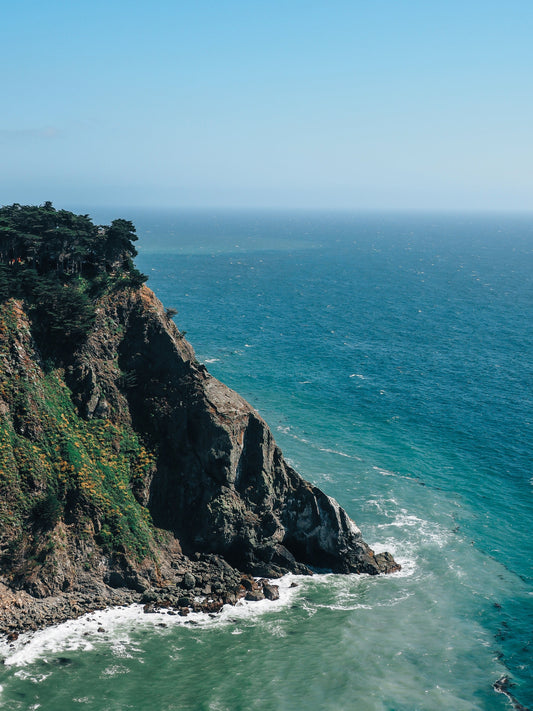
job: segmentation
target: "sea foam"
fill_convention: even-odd
[[[91,651],[101,644],[111,647],[116,657],[128,658],[135,649],[132,633],[140,627],[162,632],[168,627],[204,627],[227,626],[252,620],[269,612],[281,609],[289,604],[297,588],[291,587],[292,582],[302,577],[289,574],[271,582],[279,587],[280,599],[275,601],[266,600],[252,601],[240,600],[235,606],[225,605],[218,614],[191,613],[187,616],[169,615],[167,611],[145,614],[141,604],[111,608],[86,614],[75,620],[71,620],[42,630],[21,634],[16,642],[0,642],[0,658],[5,666],[23,667],[43,658],[70,651]]]

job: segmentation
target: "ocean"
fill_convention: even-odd
[[[94,614],[0,647],[0,709],[183,711],[459,711],[533,708],[532,434],[533,422],[533,218],[525,215],[311,212],[94,210],[91,215],[98,223],[122,216],[135,222],[140,239],[137,264],[164,305],[177,308],[176,322],[211,373],[244,396],[268,422],[288,461],[306,478],[337,499],[362,530],[364,538],[377,551],[390,550],[403,567],[401,573],[381,577],[326,575],[284,578],[279,602],[243,603],[216,616],[144,615],[136,606]]]

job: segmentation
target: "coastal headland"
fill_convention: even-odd
[[[74,215],[46,203],[40,207],[14,205],[0,209],[0,632],[15,638],[19,632],[45,626],[109,606],[142,602],[147,613],[161,607],[186,616],[191,610],[213,612],[244,597],[249,600],[276,599],[278,592],[272,580],[289,572],[308,575],[317,570],[375,575],[400,570],[390,554],[372,552],[354,523],[336,501],[305,480],[286,462],[265,421],[245,400],[210,375],[173,321],[175,310],[163,307],[134,265],[136,232],[132,224],[123,219],[98,227],[85,215]]]

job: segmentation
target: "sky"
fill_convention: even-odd
[[[0,123],[0,204],[38,204],[47,200],[70,210],[72,205],[159,207],[228,207],[532,211],[533,207],[533,3],[529,0],[453,0],[279,1],[201,0],[24,0],[2,4],[0,31],[1,100]]]

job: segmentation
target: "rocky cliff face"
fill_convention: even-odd
[[[76,357],[69,381],[79,408],[86,417],[106,415],[115,418],[127,418],[158,453],[156,466],[143,497],[148,503],[155,525],[173,532],[187,552],[201,551],[219,553],[240,569],[258,575],[277,575],[287,571],[302,571],[306,565],[342,572],[388,573],[395,565],[386,555],[376,557],[362,539],[360,531],[335,501],[305,481],[285,461],[265,421],[237,394],[211,376],[196,360],[192,349],[166,314],[162,305],[147,287],[135,292],[126,292],[118,299],[107,299],[98,312],[97,323],[88,343]]]
[[[3,581],[8,587],[22,589],[41,598],[57,596],[75,594],[74,607],[80,611],[79,590],[98,589],[98,599],[105,599],[104,586],[135,590],[140,596],[169,584],[200,594],[212,593],[218,585],[220,601],[231,601],[247,590],[238,571],[260,577],[277,577],[286,572],[309,573],[311,567],[345,573],[387,573],[400,569],[388,553],[374,554],[363,540],[360,531],[335,501],[304,480],[286,463],[265,422],[248,403],[209,374],[148,287],[117,291],[100,299],[92,332],[61,370],[49,375],[32,340],[30,324],[20,301],[5,307],[0,332],[0,412],[5,440],[0,491],[5,523],[11,511],[18,511],[19,538],[5,529],[0,535]],[[41,517],[45,516],[49,551],[39,548]],[[33,522],[33,544],[24,534],[24,520]],[[30,464],[17,460],[20,456],[34,457]],[[49,477],[57,473],[52,491]],[[27,502],[29,494],[38,502],[34,505]]]

